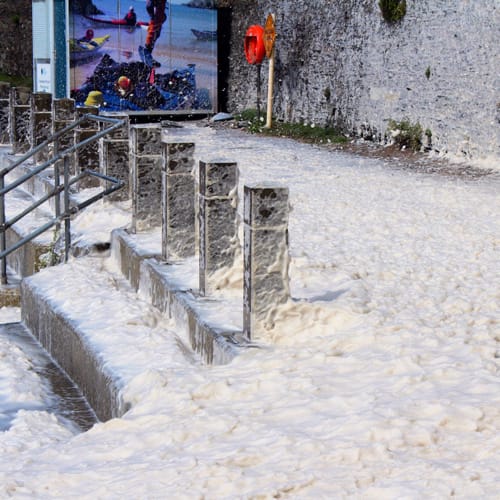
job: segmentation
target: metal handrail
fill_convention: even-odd
[[[0,240],[1,280],[2,284],[7,284],[7,256],[52,227],[64,221],[65,227],[65,261],[68,260],[71,242],[70,225],[70,216],[124,186],[124,181],[96,172],[85,170],[70,179],[69,162],[70,155],[82,147],[87,145],[106,135],[125,124],[127,120],[89,114],[85,114],[79,119],[55,133],[11,164],[0,171]],[[54,188],[33,203],[27,208],[7,221],[5,207],[5,195],[25,182],[48,168],[54,164]],[[16,223],[55,196],[55,216],[51,219],[8,248],[6,246],[6,231]],[[86,176],[93,176],[102,179],[111,184],[111,186],[80,203],[70,205],[70,187]],[[58,139],[88,120],[110,123],[111,125],[84,140],[61,151],[58,150]],[[34,168],[5,187],[5,177],[17,167],[51,144],[54,143],[55,154],[49,159]],[[64,168],[63,173],[64,183],[60,183],[59,161],[63,161]],[[64,193],[64,210],[61,214],[60,205],[60,193]]]

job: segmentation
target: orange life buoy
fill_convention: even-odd
[[[264,28],[259,25],[253,25],[248,28],[245,37],[244,44],[244,48],[245,54],[247,61],[251,64],[261,64],[263,60],[266,53],[264,42]]]

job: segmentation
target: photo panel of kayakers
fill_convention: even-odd
[[[71,95],[78,105],[92,105],[106,111],[194,110],[217,110],[217,11],[213,0],[69,0],[69,29],[70,79]]]

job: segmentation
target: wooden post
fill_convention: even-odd
[[[267,110],[267,117],[266,121],[265,128],[271,128],[272,124],[272,117],[273,95],[274,71],[274,49],[269,62],[269,76],[268,87]]]

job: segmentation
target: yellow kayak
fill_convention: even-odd
[[[99,37],[95,37],[88,41],[83,40],[71,39],[70,42],[70,59],[72,62],[79,61],[86,59],[93,56],[95,54],[100,51],[105,42],[110,38],[110,34]]]

